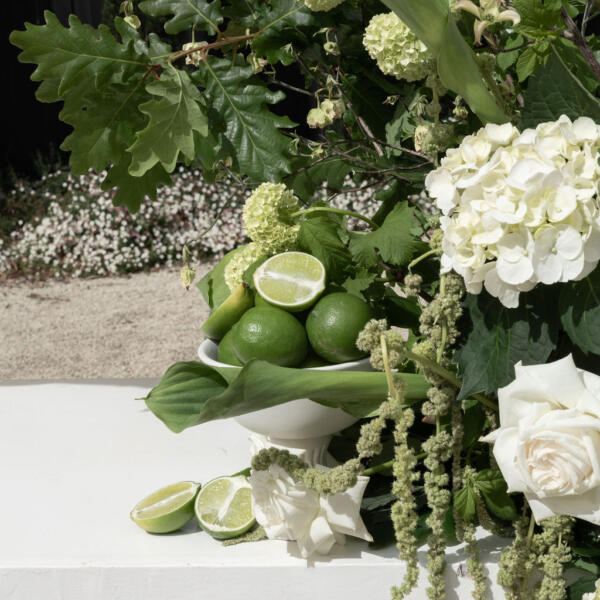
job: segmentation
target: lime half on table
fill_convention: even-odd
[[[256,523],[252,511],[251,487],[245,476],[232,476],[230,477],[220,477],[212,480],[203,487],[196,498],[195,507],[195,513],[200,526],[216,539],[228,539],[236,537],[246,532]]]
[[[312,305],[324,290],[326,273],[323,265],[320,260],[309,254],[301,252],[286,252],[273,256],[256,269],[253,277],[255,286],[258,293],[262,298],[272,305],[293,312],[301,311]]]
[[[194,501],[201,484],[189,481],[182,481],[162,488],[151,494],[136,504],[130,514],[132,520],[143,529],[151,533],[168,533],[178,530],[190,521],[194,514]]]

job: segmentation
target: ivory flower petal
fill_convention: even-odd
[[[600,525],[600,377],[577,368],[570,355],[560,360],[544,365],[524,366],[520,363],[515,366],[516,378],[512,383],[498,391],[501,427],[481,440],[494,443],[494,454],[511,492],[521,492],[525,494],[537,522],[554,515],[569,515]]]

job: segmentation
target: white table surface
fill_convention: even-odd
[[[393,547],[373,552],[365,542],[352,540],[323,560],[303,560],[295,550],[295,543],[268,541],[225,547],[192,524],[178,534],[148,535],[129,520],[129,511],[138,500],[166,484],[189,479],[202,482],[246,468],[249,463],[247,432],[233,420],[218,421],[190,429],[174,435],[136,399],[145,395],[152,381],[104,381],[17,383],[0,383],[0,600],[249,600],[387,599],[390,587],[401,581],[404,569]],[[459,546],[449,550],[447,575],[449,599],[470,597],[471,579],[456,574],[465,557]],[[502,542],[486,535],[480,544],[493,582]],[[421,573],[420,588],[409,598],[424,600],[425,573]],[[491,597],[500,599],[504,596],[497,588]]]

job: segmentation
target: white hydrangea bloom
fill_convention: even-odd
[[[264,255],[261,249],[253,242],[243,246],[240,251],[235,254],[227,264],[224,270],[224,279],[231,292],[243,281],[243,276],[248,267]]]
[[[367,27],[363,39],[363,45],[369,54],[376,62],[381,71],[387,75],[392,75],[399,79],[414,81],[423,79],[432,71],[433,57],[429,50],[399,18],[394,12],[374,15]]]
[[[243,218],[244,228],[249,238],[267,255],[271,255],[292,249],[296,242],[300,226],[297,219],[291,215],[300,209],[299,201],[284,184],[264,183],[255,189],[246,201],[243,210]]]
[[[345,0],[301,0],[307,7],[313,11],[329,11],[340,4]]]
[[[438,169],[429,173],[425,181],[426,188],[442,212],[441,227],[444,233],[442,263],[442,272],[453,270],[463,276],[468,292],[478,294],[483,287],[506,307],[518,307],[519,292],[531,290],[538,283],[550,284],[583,279],[595,268],[600,258],[600,215],[598,197],[600,174],[600,126],[585,116],[573,121],[563,115],[557,121],[544,123],[522,132],[509,123],[502,125],[488,124],[473,135],[465,137],[459,147],[448,150]]]

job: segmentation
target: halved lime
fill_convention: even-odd
[[[189,481],[182,481],[157,490],[136,504],[130,514],[132,520],[143,529],[151,533],[168,533],[181,528],[191,520],[194,514],[194,500],[200,488],[200,484]]]
[[[196,499],[194,510],[198,521],[201,527],[216,539],[229,539],[241,535],[247,531],[254,525],[255,521],[252,510],[251,487],[245,476],[232,476],[213,479],[202,488]]]
[[[307,253],[293,251],[275,255],[263,263],[255,272],[253,277],[255,286],[258,293],[264,300],[277,307],[294,312],[303,310],[312,305],[324,290],[326,271],[320,260]]]

